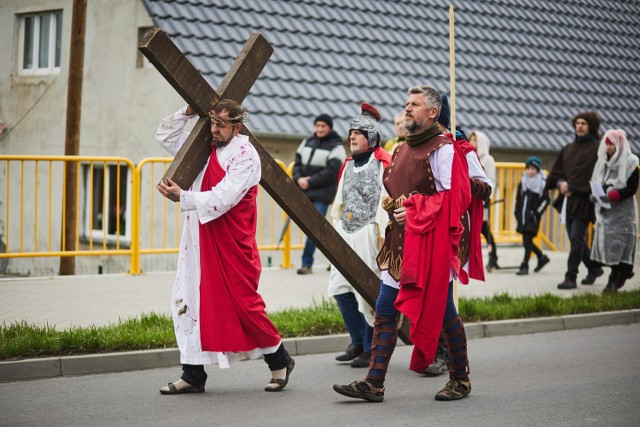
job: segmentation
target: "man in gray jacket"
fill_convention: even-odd
[[[302,141],[296,152],[292,178],[295,183],[299,186],[321,214],[325,216],[329,205],[334,199],[337,189],[339,171],[346,158],[346,152],[342,140],[333,129],[333,119],[327,114],[321,114],[314,119],[315,133]],[[312,240],[307,237],[302,257],[302,267],[297,270],[297,274],[311,274],[314,258],[315,246]]]

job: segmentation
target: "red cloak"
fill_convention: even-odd
[[[394,306],[411,321],[410,338],[414,345],[410,366],[411,370],[421,373],[432,363],[442,327],[448,292],[449,280],[451,269],[457,276],[462,271],[458,257],[458,244],[462,235],[463,227],[460,220],[470,203],[471,197],[467,162],[460,147],[454,144],[454,152],[450,190],[439,192],[430,196],[419,194],[409,197],[404,204],[406,208],[406,218],[402,273],[400,279],[400,290]]]
[[[264,301],[257,291],[261,269],[261,264],[255,236],[257,220],[256,198],[257,194],[257,186],[253,186],[239,203],[222,216],[199,226],[201,275],[200,282],[200,330],[202,350],[220,352],[241,352],[276,346],[281,340],[279,333],[266,315]],[[202,180],[201,191],[207,191],[219,183],[226,174],[213,151]]]
[[[482,257],[481,237],[481,232],[484,215],[484,210],[483,201],[476,197],[472,197],[468,208],[471,234],[469,238],[468,278],[466,272],[462,270],[459,276],[461,283],[468,284],[469,277],[481,281],[485,281],[484,268]],[[478,163],[480,163],[477,153],[471,144],[466,139],[454,140],[451,132],[444,135],[454,141],[455,145],[458,145],[465,156],[472,151],[478,159]]]

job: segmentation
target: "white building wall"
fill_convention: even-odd
[[[169,155],[155,142],[154,135],[161,118],[175,111],[185,103],[154,67],[139,67],[139,29],[154,26],[141,0],[88,0],[86,22],[83,84],[79,154],[85,156],[124,156],[137,165],[143,158]],[[0,154],[21,155],[64,155],[68,72],[73,0],[2,0],[0,4],[0,133]],[[20,14],[62,10],[61,66],[58,74],[27,76],[19,74],[19,18]],[[26,251],[33,240],[35,200],[32,195],[35,184],[35,173],[27,173],[24,178],[24,188],[17,164],[11,164],[10,198],[2,197],[7,175],[7,167],[0,164],[0,235],[9,218],[10,250],[16,250],[22,244]],[[61,190],[53,186],[53,232],[46,227],[46,212],[41,212],[48,203],[48,189],[39,190],[37,242],[39,246],[48,240],[49,233],[55,238],[52,250],[59,250],[60,225],[62,198]],[[0,268],[19,274],[56,274],[59,258],[14,258],[0,262]],[[128,257],[76,257],[77,273],[95,273],[102,264],[104,273],[128,271]],[[264,139],[263,143],[275,156],[287,162],[292,161],[297,142]],[[175,268],[175,256],[143,256],[143,270],[166,270]],[[159,214],[153,217],[154,235],[158,235],[167,225],[174,236],[174,221],[166,225]],[[150,217],[144,217],[142,241],[148,241]],[[152,186],[148,176],[143,176],[143,194],[148,194]],[[61,182],[60,169],[54,171],[54,182]],[[23,214],[13,211],[23,199]],[[24,242],[19,241],[21,216]],[[40,170],[41,183],[49,174]],[[6,236],[0,236],[0,249],[6,241]],[[7,202],[13,213],[6,217]]]

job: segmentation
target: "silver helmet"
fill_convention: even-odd
[[[381,120],[381,116],[377,109],[370,104],[365,102],[361,102],[361,114],[357,117],[351,120],[349,129],[349,133],[353,130],[357,130],[366,135],[369,142],[370,149],[374,147],[378,144],[379,138],[379,121]]]

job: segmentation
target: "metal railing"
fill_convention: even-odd
[[[171,203],[157,193],[155,186],[165,172],[172,158],[146,158],[136,166],[128,158],[97,156],[58,156],[0,155],[0,175],[5,177],[4,194],[0,194],[0,260],[24,258],[77,256],[129,256],[129,274],[141,274],[141,256],[178,253],[182,216],[178,204]],[[290,224],[281,209],[260,186],[257,199],[259,215],[257,234],[258,246],[261,251],[272,251],[281,253],[281,267],[291,268],[291,251],[302,248],[303,233],[294,225]],[[66,248],[63,237],[67,226],[65,220],[68,209],[74,209],[76,220],[76,239],[73,248]],[[66,175],[69,168],[75,168],[77,196],[72,206],[66,206]],[[286,167],[282,161],[275,161],[291,175],[293,163]],[[292,236],[297,236],[296,242],[292,242]]]
[[[517,189],[525,169],[524,163],[496,162],[496,178],[497,184],[490,201],[491,205],[489,221],[493,236],[497,243],[508,244],[518,244],[522,242],[522,235],[516,232],[517,222],[514,214]],[[536,238],[537,246],[543,241],[551,250],[567,250],[568,242],[565,238],[564,228],[560,223],[560,217],[553,207],[549,206],[545,211],[541,220],[540,232]],[[551,192],[551,201],[557,196],[557,189]]]
[[[146,255],[177,253],[180,240],[180,233],[183,215],[180,211],[179,204],[174,204],[158,194],[155,186],[167,169],[173,158],[146,158],[137,165],[133,187],[133,194],[139,197],[134,197],[132,235],[137,237],[132,240],[133,255],[131,259],[130,270],[131,274],[141,274],[140,257]],[[284,212],[263,189],[259,187],[257,202],[259,212],[256,237],[259,250],[277,252],[281,254],[281,268],[291,268],[291,251],[302,248],[302,233],[287,221],[287,217]],[[291,176],[293,163],[287,167],[282,161],[276,159],[276,163]],[[297,243],[292,243],[292,235],[297,235]],[[146,227],[142,227],[142,218],[145,218]],[[174,230],[171,235],[166,231],[170,229]],[[291,228],[298,230],[297,234]]]
[[[129,274],[141,274],[141,257],[178,253],[183,214],[178,205],[171,203],[157,193],[155,186],[167,169],[172,158],[146,158],[137,165],[123,157],[71,156],[34,156],[0,155],[0,176],[4,176],[4,194],[0,194],[0,264],[7,259],[74,256],[129,256]],[[292,268],[291,251],[302,249],[305,236],[261,187],[258,194],[258,224],[256,237],[260,251],[269,254],[267,264],[276,263],[285,268]],[[515,193],[524,169],[523,163],[497,162],[497,188],[492,196],[489,223],[496,242],[503,244],[519,244],[522,238],[516,231],[516,220],[514,215]],[[538,240],[553,250],[568,250],[568,239],[557,212],[551,207],[544,212]],[[64,219],[68,209],[74,209],[76,218],[76,239],[74,247],[65,249],[62,237],[67,226]],[[65,177],[68,169],[74,167],[77,174],[77,197],[72,206],[65,206]],[[277,160],[278,164],[291,176],[294,163],[287,166]]]
[[[0,172],[5,178],[4,194],[1,199],[0,204],[4,204],[4,209],[0,209],[0,235],[5,250],[0,252],[0,258],[118,255],[133,255],[128,243],[129,237],[123,233],[126,207],[122,200],[122,171],[128,171],[125,175],[133,176],[135,167],[129,159],[123,157],[0,155]],[[66,248],[63,237],[67,224],[63,221],[69,209],[74,209],[76,217],[76,239],[74,248]],[[74,167],[76,174],[77,197],[72,206],[66,206],[65,200],[67,189],[65,183],[67,172]],[[115,211],[109,212],[107,196],[110,192],[116,195],[111,206]],[[106,179],[111,170],[115,171],[115,179]]]

